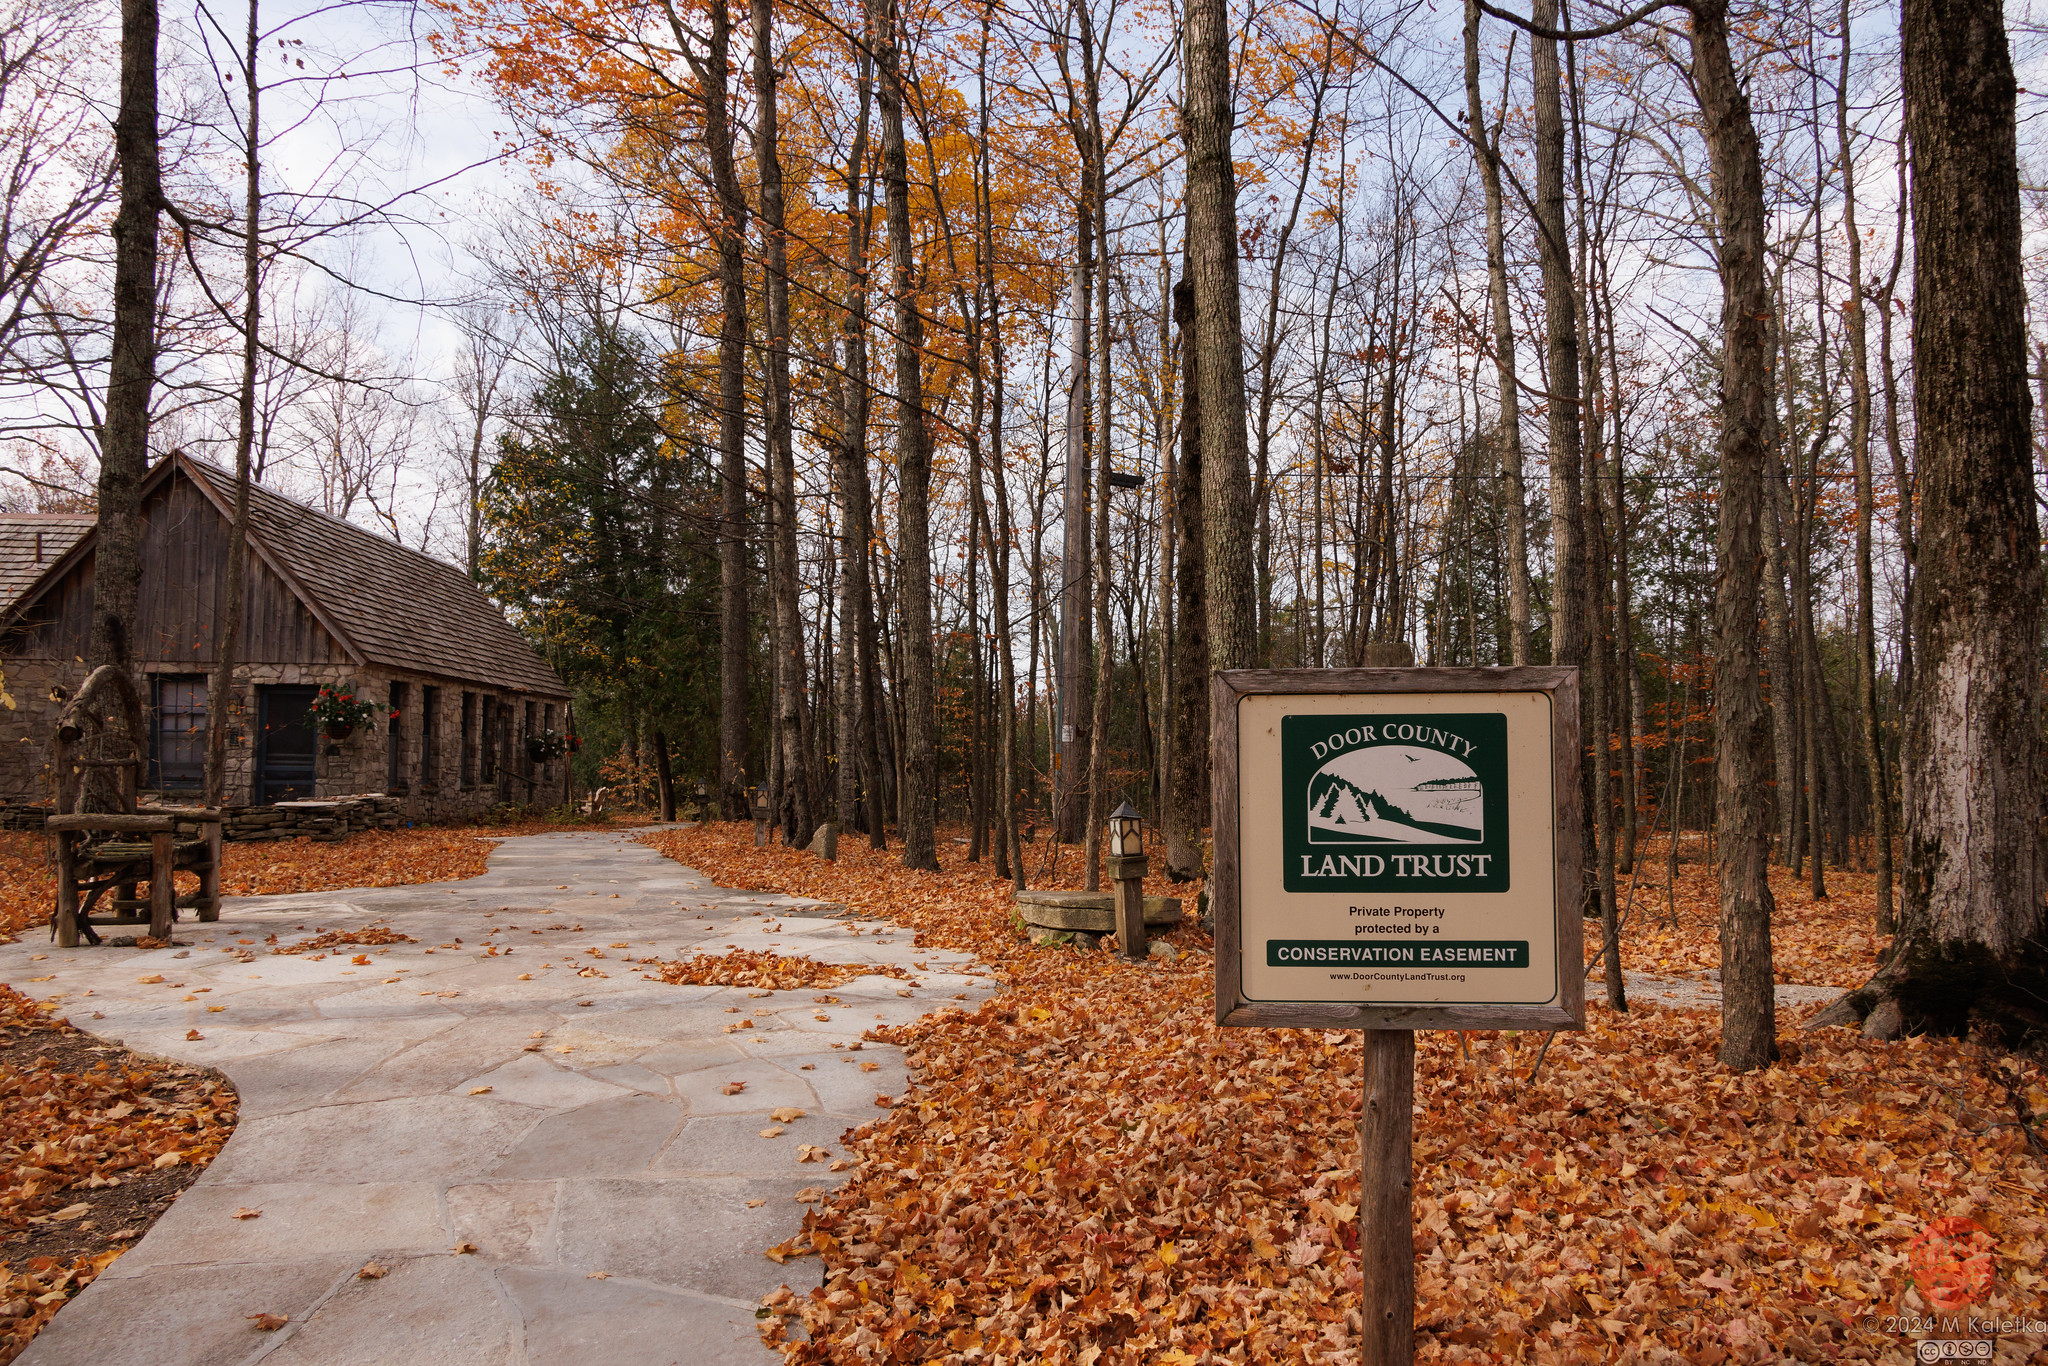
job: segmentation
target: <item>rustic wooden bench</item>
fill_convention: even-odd
[[[151,938],[168,939],[179,907],[194,909],[200,922],[219,919],[221,810],[206,808],[157,808],[128,813],[74,813],[49,816],[44,822],[57,841],[57,905],[53,923],[59,947],[75,947],[82,933],[89,943],[101,942],[90,918],[95,904],[110,890],[117,890],[111,924],[148,924]],[[181,899],[175,893],[174,874],[180,871],[197,873],[201,885]],[[180,823],[199,826],[199,837],[177,838]],[[146,901],[134,896],[135,884],[147,881],[150,892]],[[147,835],[146,840],[93,837]],[[147,908],[146,921],[132,914]]]
[[[95,669],[61,713],[54,734],[53,759],[57,790],[56,812],[44,821],[56,847],[57,896],[52,918],[53,935],[59,947],[76,947],[81,933],[94,945],[101,941],[89,920],[93,907],[109,890],[114,891],[115,924],[143,924],[134,914],[147,907],[150,938],[168,940],[179,904],[173,877],[178,870],[197,873],[201,887],[184,901],[204,921],[216,921],[219,913],[222,812],[215,808],[181,807],[138,808],[136,796],[146,743],[139,697],[132,677],[109,664]],[[84,810],[95,801],[118,805],[118,810]],[[137,899],[136,884],[148,882],[149,900]],[[177,838],[180,824],[193,827],[197,837]]]

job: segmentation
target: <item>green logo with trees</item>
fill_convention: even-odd
[[[1289,892],[1497,892],[1509,889],[1505,716],[1499,713],[1286,716],[1282,719],[1283,833],[1284,885]]]

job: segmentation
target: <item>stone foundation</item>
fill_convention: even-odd
[[[255,663],[239,667],[230,697],[225,783],[229,811],[270,809],[254,805],[259,689],[272,685],[347,685],[380,707],[378,715],[343,738],[319,736],[314,758],[313,797],[324,802],[360,800],[365,792],[396,803],[404,821],[434,821],[483,816],[499,806],[551,806],[570,802],[567,758],[532,759],[527,739],[568,729],[566,700],[492,689],[472,683],[376,667]],[[81,662],[0,656],[0,828],[34,828],[55,794],[49,749],[56,718],[86,674]],[[153,676],[191,678],[197,667],[145,661],[139,666],[145,727],[152,724]],[[197,802],[197,790],[151,791],[145,784],[141,800],[181,806]],[[385,708],[396,699],[397,719]]]
[[[227,841],[254,841],[305,838],[323,842],[337,842],[356,832],[372,829],[395,829],[408,824],[406,798],[377,792],[336,798],[251,806],[227,806],[223,813],[223,839]],[[40,805],[0,804],[0,829],[42,831],[49,809]],[[182,833],[194,833],[198,827],[179,827]]]

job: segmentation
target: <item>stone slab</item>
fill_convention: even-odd
[[[478,1255],[493,1263],[540,1263],[548,1260],[551,1246],[549,1236],[556,1205],[557,1184],[552,1180],[490,1182],[448,1187],[445,1197],[455,1239],[476,1244]]]
[[[267,1344],[266,1336],[253,1326],[248,1316],[279,1312],[301,1321],[342,1278],[353,1275],[357,1261],[329,1255],[300,1261],[167,1267],[129,1278],[104,1274],[65,1307],[16,1360],[18,1366],[94,1366],[136,1362],[175,1362],[182,1366],[237,1366]]]
[[[278,1366],[521,1366],[520,1317],[495,1292],[489,1268],[472,1255],[445,1255],[395,1260],[381,1279],[352,1278],[312,1316],[295,1327],[263,1361]]]
[[[752,1306],[622,1280],[591,1281],[581,1274],[506,1267],[498,1276],[525,1318],[525,1357],[530,1366],[587,1366],[599,1359],[607,1366],[759,1366],[779,1359],[762,1348]],[[590,1344],[602,1342],[602,1355],[593,1356]]]
[[[639,1094],[628,1094],[589,1103],[545,1118],[488,1173],[493,1180],[548,1179],[629,1174],[645,1170],[684,1122],[684,1110],[678,1101]]]
[[[367,1181],[401,1181],[429,1171],[442,1180],[470,1180],[485,1174],[541,1117],[536,1109],[485,1098],[435,1096],[323,1107],[281,1115],[241,1119],[232,1138],[207,1173],[212,1180],[234,1184],[318,1180],[351,1185]]]
[[[180,1218],[165,1228],[162,1223],[104,1273],[114,1277],[137,1276],[156,1267],[226,1262],[245,1264],[293,1259],[313,1250],[364,1257],[382,1252],[442,1252],[452,1245],[439,1211],[439,1185],[425,1182],[381,1183],[347,1185],[307,1182],[248,1184],[201,1181],[178,1198]],[[238,1220],[234,1214],[245,1207],[262,1211],[259,1217]]]
[[[606,1179],[563,1183],[557,1225],[561,1264],[569,1269],[649,1282],[711,1296],[752,1302],[784,1282],[799,1290],[820,1282],[819,1260],[810,1257],[779,1266],[765,1258],[762,1250],[795,1233],[801,1213],[790,1197],[803,1187],[822,1183],[822,1164],[792,1168],[790,1177],[701,1176],[666,1180]],[[749,1210],[747,1200],[766,1197],[764,1206]]]
[[[1015,905],[1020,916],[1026,923],[1049,929],[1098,933],[1115,933],[1114,893],[1023,891],[1015,893]],[[1144,900],[1144,919],[1147,926],[1167,927],[1179,924],[1183,916],[1179,898],[1147,896]]]

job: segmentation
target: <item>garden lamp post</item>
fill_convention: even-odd
[[[1117,935],[1124,954],[1130,960],[1143,960],[1148,954],[1144,917],[1143,879],[1148,871],[1143,845],[1142,817],[1126,800],[1108,818],[1108,869],[1115,886],[1115,904]]]
[[[767,788],[757,786],[752,791],[752,809],[756,847],[766,847],[769,842],[769,818],[770,812]]]

